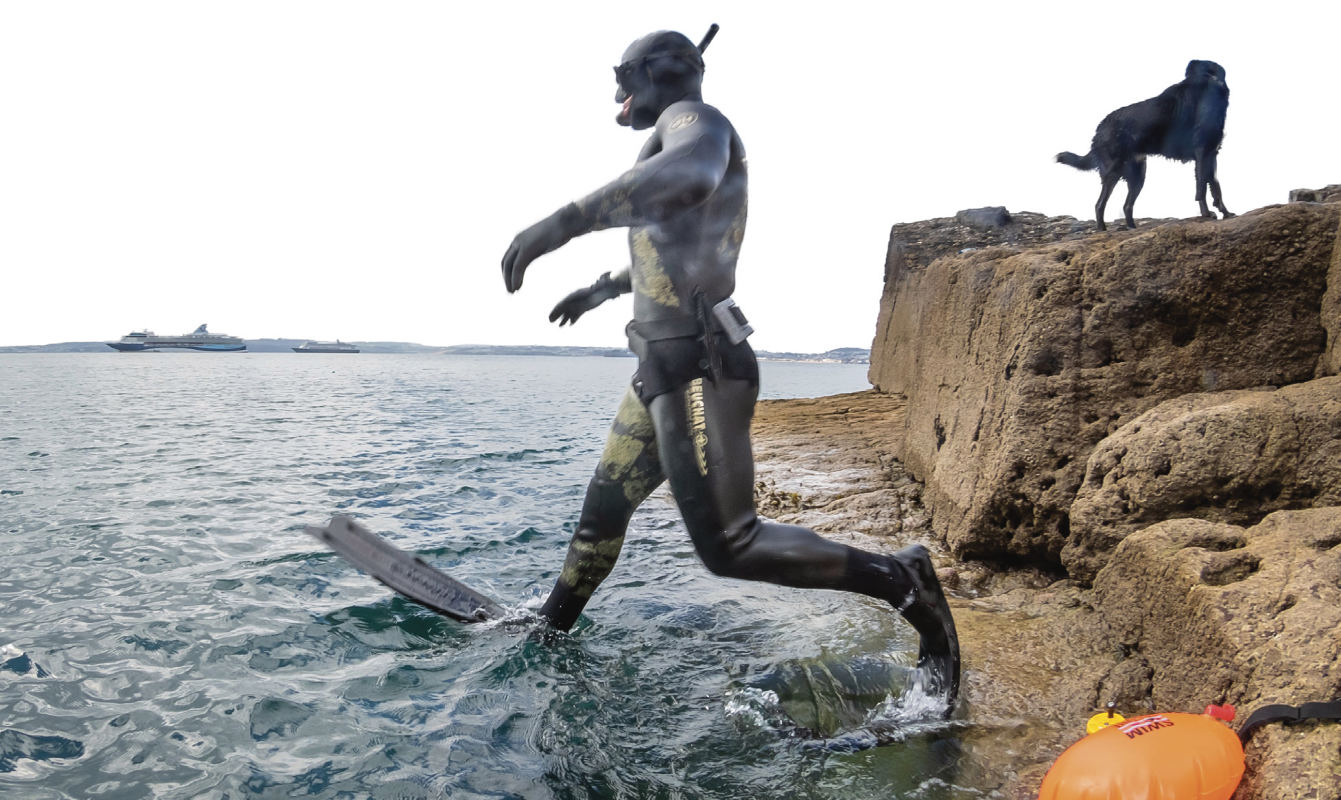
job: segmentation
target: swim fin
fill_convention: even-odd
[[[437,612],[462,622],[478,622],[502,617],[506,610],[494,601],[426,563],[418,557],[399,549],[350,517],[338,514],[327,527],[305,526],[304,531],[320,540],[356,567],[400,594]]]
[[[928,680],[926,688],[929,693],[946,693],[947,705],[945,713],[948,718],[954,709],[959,690],[961,665],[957,632],[951,611],[927,549],[921,545],[912,545],[891,555],[891,559],[898,563],[908,573],[913,589],[905,605],[899,611],[920,635],[917,667],[924,670]]]

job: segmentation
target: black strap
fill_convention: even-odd
[[[715,374],[718,370],[712,370],[712,364],[720,364],[716,349],[715,335],[723,331],[721,324],[713,315],[709,314],[699,292],[694,295],[695,308],[694,316],[672,317],[652,320],[628,322],[626,329],[630,349],[641,358],[646,358],[646,346],[647,342],[684,338],[695,338],[703,341],[710,363],[709,369]]]
[[[1239,731],[1239,738],[1245,746],[1252,735],[1257,729],[1271,722],[1281,722],[1290,723],[1308,720],[1322,720],[1341,721],[1341,699],[1330,702],[1309,702],[1297,707],[1281,704],[1268,705],[1255,710],[1245,721]]]
[[[631,323],[630,327],[638,332],[646,341],[655,341],[667,339],[696,337],[701,335],[701,325],[698,317],[671,317],[667,318],[645,321],[638,321]]]
[[[699,328],[701,332],[699,337],[703,344],[706,353],[708,376],[711,381],[715,385],[721,373],[721,360],[716,345],[716,336],[715,331],[720,328],[720,324],[710,315],[705,292],[700,288],[696,288],[693,295]]]
[[[700,327],[697,318],[677,317],[643,322],[629,321],[625,330],[630,350],[641,359],[647,358],[647,343],[654,341],[684,338],[697,338],[700,334]]]

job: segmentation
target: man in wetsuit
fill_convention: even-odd
[[[590,287],[573,292],[557,305],[549,319],[569,324],[607,299],[633,292],[633,319],[626,332],[639,359],[637,373],[616,415],[606,447],[590,484],[561,575],[541,612],[556,629],[568,630],[617,560],[633,510],[667,479],[698,555],[713,574],[798,587],[849,590],[884,600],[898,609],[920,634],[919,662],[932,688],[947,695],[952,710],[959,683],[959,652],[954,622],[925,547],[913,546],[890,555],[871,553],[825,539],[807,529],[759,519],[753,499],[754,471],[749,435],[758,388],[758,370],[743,317],[730,301],[746,219],[747,175],[744,146],[726,116],[702,100],[702,46],[675,32],[659,31],[633,42],[616,69],[619,125],[654,130],[631,169],[601,188],[516,235],[501,265],[508,292],[518,291],[530,262],[583,234],[614,227],[628,227],[632,266],[614,277],[606,273]]]

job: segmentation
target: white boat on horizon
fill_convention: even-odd
[[[138,352],[162,349],[177,350],[193,350],[207,352],[238,352],[246,350],[246,345],[240,337],[208,332],[206,324],[202,324],[193,333],[176,336],[159,336],[148,330],[134,331],[122,337],[119,341],[105,343],[110,347],[121,352]]]
[[[359,348],[352,344],[339,341],[317,341],[313,340],[291,348],[295,353],[360,353]]]

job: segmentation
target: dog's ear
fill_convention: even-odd
[[[1225,71],[1217,62],[1195,59],[1188,62],[1185,72],[1185,79],[1199,79],[1203,80],[1212,77],[1218,78],[1221,82],[1225,82]]]

